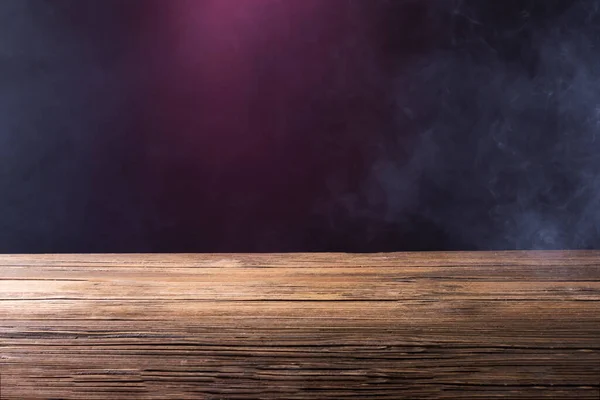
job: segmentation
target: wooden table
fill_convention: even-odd
[[[600,399],[600,252],[526,252],[458,253],[338,254],[104,255],[0,255],[0,366],[2,399],[352,399],[498,399]]]

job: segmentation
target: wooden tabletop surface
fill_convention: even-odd
[[[0,399],[7,399],[428,399],[543,399],[600,399],[600,252],[545,252],[341,254],[0,255]]]

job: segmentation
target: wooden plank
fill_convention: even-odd
[[[545,252],[342,254],[0,255],[0,399],[198,399],[286,398],[293,399],[337,399],[352,398],[429,399],[508,398],[523,399],[562,398],[600,399],[600,252]]]

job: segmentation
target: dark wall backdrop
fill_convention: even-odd
[[[128,0],[1,0],[0,5],[0,252],[233,252],[600,248],[600,1],[590,0]]]

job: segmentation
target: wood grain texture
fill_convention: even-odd
[[[0,255],[0,386],[2,399],[365,399],[493,399],[600,399],[600,252],[524,252],[458,253],[341,254],[81,255]]]

